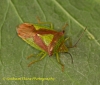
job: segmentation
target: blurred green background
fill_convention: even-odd
[[[100,85],[100,0],[0,0],[0,85]],[[60,58],[62,62],[65,66],[65,71],[63,72],[61,71],[61,67],[58,63],[55,55],[51,57],[47,56],[41,61],[34,64],[30,67],[27,67],[30,61],[38,59],[36,57],[32,57],[32,58],[28,60],[25,58],[31,54],[35,54],[35,55],[39,53],[39,51],[33,48],[22,40],[23,39],[19,38],[16,32],[16,28],[19,24],[27,22],[30,23],[37,23],[37,18],[36,20],[37,15],[39,17],[41,21],[48,22],[52,22],[54,25],[54,29],[60,31],[62,27],[67,22],[69,26],[66,29],[65,37],[66,36],[68,36],[72,38],[73,44],[76,42],[79,36],[83,30],[87,27],[87,30],[81,40],[78,44],[76,48],[73,48],[69,50],[73,57],[74,62],[72,65],[71,60],[69,55],[65,53],[60,53]],[[11,80],[11,78],[23,78],[21,77],[30,78],[35,78],[38,80]],[[52,78],[55,80],[39,80],[39,78]]]

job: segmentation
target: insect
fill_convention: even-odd
[[[67,46],[66,47],[65,42],[70,40],[70,38],[69,37],[65,38],[64,37],[65,29],[68,24],[65,24],[64,27],[62,27],[63,30],[59,32],[54,30],[53,27],[52,23],[42,22],[41,22],[38,17],[38,24],[34,24],[26,23],[20,24],[17,28],[17,30],[18,36],[22,38],[25,42],[29,44],[33,47],[36,48],[36,49],[42,51],[36,56],[41,56],[38,60],[34,60],[31,62],[30,62],[28,66],[31,66],[32,64],[41,60],[48,54],[49,56],[56,55],[58,63],[62,66],[62,71],[64,71],[64,65],[61,63],[58,53],[62,52],[67,53],[71,56],[72,62],[73,64],[73,59],[71,55],[68,51],[69,48],[75,47],[81,38],[83,34],[86,29],[84,30],[77,41],[73,46],[71,41],[69,44],[71,46]],[[42,26],[46,24],[49,24],[50,26],[51,27],[44,26]]]

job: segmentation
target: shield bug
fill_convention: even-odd
[[[41,56],[40,59],[36,60],[34,60],[30,63],[29,64],[28,66],[32,65],[32,64],[41,60],[48,54],[49,56],[56,55],[58,63],[62,66],[62,72],[64,69],[64,65],[61,63],[58,53],[63,52],[70,54],[72,61],[73,64],[73,60],[71,55],[68,51],[69,48],[75,47],[81,38],[84,32],[83,31],[81,35],[75,44],[73,45],[72,46],[72,42],[69,42],[69,46],[66,46],[65,43],[67,41],[71,41],[70,40],[69,36],[68,38],[64,38],[64,34],[65,32],[64,28],[65,29],[67,25],[66,23],[62,29],[63,29],[63,30],[59,32],[54,30],[53,27],[54,26],[50,23],[41,22],[38,18],[38,24],[34,24],[26,23],[20,24],[17,28],[17,32],[19,37],[21,37],[24,41],[32,46],[32,47],[37,48],[35,49],[42,51],[36,56]],[[44,26],[42,26],[46,24],[50,24],[50,27]],[[28,57],[29,58],[32,56]]]

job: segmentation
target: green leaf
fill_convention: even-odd
[[[3,85],[99,85],[100,83],[100,1],[98,0],[47,0],[1,0],[0,3],[0,84]],[[30,67],[26,67],[32,60],[36,60],[38,58],[34,57],[33,57],[28,60],[26,59],[28,55],[34,54],[34,56],[38,54],[40,52],[39,51],[33,48],[18,37],[16,30],[16,28],[19,24],[27,22],[28,23],[37,23],[37,18],[36,20],[37,15],[39,17],[41,21],[48,22],[52,22],[54,25],[54,29],[60,31],[61,31],[63,26],[67,23],[68,23],[68,28],[67,26],[65,36],[68,36],[72,38],[73,45],[76,42],[79,36],[83,30],[87,27],[87,29],[84,35],[78,44],[76,48],[72,48],[68,51],[72,54],[74,62],[72,65],[70,57],[67,53],[62,53],[60,54],[60,58],[62,62],[65,66],[65,71],[63,72],[61,71],[61,67],[58,63],[55,55],[50,57],[48,55],[42,60],[41,61],[34,64]],[[32,80],[27,80],[29,79],[34,79]],[[45,80],[45,79],[49,79],[50,80]],[[23,78],[27,78],[26,80]],[[51,79],[53,78],[54,80]]]

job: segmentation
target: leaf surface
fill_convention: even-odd
[[[0,84],[3,85],[33,85],[31,84],[38,85],[95,85],[100,85],[100,1],[98,0],[91,0],[93,1],[85,0],[34,0],[2,0],[0,3],[0,55]],[[16,30],[16,29],[19,24],[27,22],[28,23],[37,23],[37,18],[35,17],[39,17],[42,22],[49,22],[53,23],[55,31],[56,30],[61,31],[63,26],[67,23],[68,23],[68,27],[66,29],[65,36],[68,36],[72,38],[73,45],[76,41],[77,41],[79,36],[83,30],[87,27],[87,29],[84,35],[78,44],[76,48],[72,48],[68,51],[72,54],[74,62],[72,65],[71,60],[71,59],[69,55],[65,53],[60,53],[60,58],[62,62],[65,66],[65,71],[63,72],[61,71],[61,67],[58,63],[55,55],[51,57],[47,56],[42,60],[41,61],[34,64],[30,67],[26,67],[32,60],[36,60],[38,58],[36,57],[35,57],[39,52],[39,51],[33,48],[22,40],[22,39],[18,37]],[[27,60],[26,57],[32,54],[35,56]],[[49,79],[47,80],[44,79]]]

